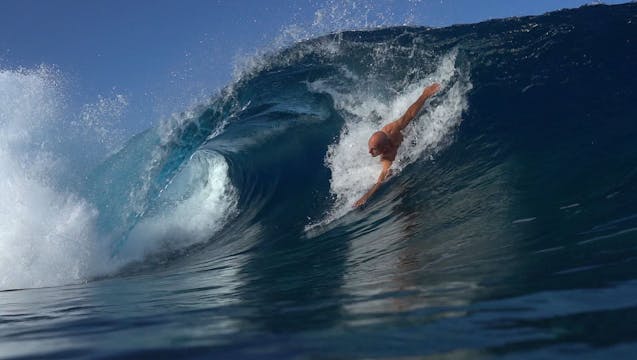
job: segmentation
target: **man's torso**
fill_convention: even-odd
[[[397,151],[403,140],[403,136],[401,132],[395,125],[395,123],[390,123],[382,128],[382,130],[389,138],[391,142],[391,150],[388,152],[382,155],[381,159],[393,161],[397,155]]]

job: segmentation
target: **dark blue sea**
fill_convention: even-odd
[[[46,72],[2,72],[0,100],[25,111],[2,112],[0,159],[2,194],[0,229],[0,358],[27,359],[91,358],[310,359],[609,359],[637,359],[637,15],[637,3],[614,6],[589,6],[531,17],[513,18],[444,28],[396,27],[329,34],[258,55],[230,84],[210,98],[161,121],[159,125],[133,137],[88,171],[57,173],[54,152],[26,146],[42,127],[11,119],[35,118],[28,110],[48,106]],[[351,206],[374,183],[381,165],[366,152],[369,134],[401,115],[426,86],[435,81],[443,86],[408,128],[390,178],[362,209]]]

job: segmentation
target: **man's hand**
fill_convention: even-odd
[[[359,200],[355,202],[353,206],[354,208],[358,208],[364,205],[367,201],[367,197],[365,196],[364,196],[359,199]]]
[[[427,87],[423,90],[423,95],[427,97],[429,97],[433,95],[440,89],[440,85],[437,83],[435,83]]]
[[[382,170],[379,176],[377,181],[371,189],[366,193],[357,201],[354,203],[353,207],[357,208],[365,204],[369,198],[373,195],[387,178],[390,172],[390,168],[392,164],[392,161],[384,159],[380,161],[382,165]]]

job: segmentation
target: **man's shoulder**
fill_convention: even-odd
[[[386,133],[388,135],[390,135],[398,130],[398,125],[395,120],[392,122],[384,126],[381,130],[382,131]]]

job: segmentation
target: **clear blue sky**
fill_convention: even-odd
[[[436,26],[476,22],[493,18],[538,14],[562,8],[577,7],[592,1],[578,0],[422,0],[365,1],[271,0],[134,0],[87,1],[83,0],[1,0],[0,5],[0,69],[31,68],[43,64],[56,67],[73,86],[71,96],[75,102],[94,102],[97,96],[109,97],[115,94],[124,94],[129,101],[127,120],[136,124],[130,128],[148,126],[160,116],[184,106],[199,94],[210,94],[230,81],[235,58],[267,46],[286,28],[297,25],[311,33],[370,25],[404,24]],[[318,14],[322,14],[321,23],[313,26]],[[605,4],[616,4],[628,1],[609,1]]]

